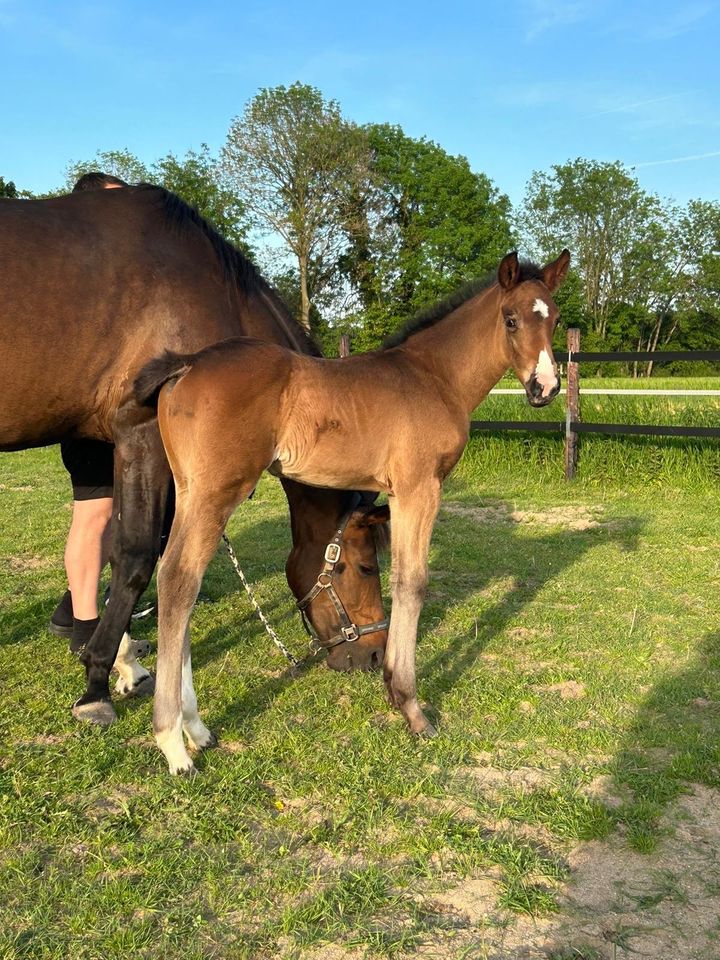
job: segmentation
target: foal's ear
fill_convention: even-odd
[[[358,521],[358,526],[363,527],[370,527],[376,525],[388,523],[390,519],[390,512],[388,504],[384,504],[373,508],[362,516]]]
[[[520,272],[518,257],[517,252],[511,252],[504,257],[499,266],[498,271],[498,282],[503,289],[509,290],[517,284],[519,278]]]
[[[570,261],[570,254],[568,250],[564,249],[558,258],[544,267],[542,271],[542,278],[544,283],[552,294],[554,293],[562,283],[566,277]]]

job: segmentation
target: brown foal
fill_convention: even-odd
[[[567,274],[569,254],[565,251],[543,269],[519,262],[515,252],[503,258],[493,285],[461,295],[408,328],[386,349],[338,361],[306,357],[283,348],[247,338],[231,339],[192,356],[167,356],[138,379],[138,400],[157,395],[161,435],[174,476],[177,494],[176,521],[158,575],[159,619],[158,664],[154,716],[155,737],[174,774],[194,770],[183,740],[183,731],[192,749],[209,745],[214,738],[199,718],[192,682],[188,621],[205,571],[233,509],[253,490],[263,470],[310,485],[387,492],[392,520],[392,612],[383,672],[390,698],[414,733],[435,733],[417,702],[415,659],[417,626],[428,575],[427,558],[432,530],[439,508],[443,481],[460,457],[467,442],[469,415],[510,367],[519,378],[533,407],[545,405],[558,394],[560,383],[551,346],[559,312],[551,296]]]

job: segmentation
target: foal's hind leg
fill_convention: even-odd
[[[158,653],[153,725],[157,743],[167,759],[171,773],[192,773],[194,768],[183,741],[184,731],[192,748],[202,748],[213,743],[213,736],[200,719],[192,679],[189,634],[189,620],[206,568],[216,549],[226,523],[235,506],[250,493],[257,481],[256,477],[231,497],[225,496],[222,504],[212,502],[213,497],[207,488],[197,497],[178,492],[177,515],[167,548],[158,570]]]
[[[412,732],[431,735],[436,733],[417,703],[415,657],[418,622],[423,603],[428,576],[427,558],[434,522],[439,508],[441,488],[439,482],[427,487],[417,488],[407,495],[391,497],[392,542],[392,607],[387,648],[384,660],[384,677],[391,703],[402,712]]]

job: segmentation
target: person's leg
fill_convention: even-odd
[[[65,549],[65,565],[72,602],[73,618],[82,621],[98,620],[98,587],[100,574],[109,557],[109,531],[113,502],[112,497],[103,497],[98,499],[74,500],[72,521]]]
[[[98,622],[98,587],[100,574],[108,559],[110,539],[109,522],[112,516],[113,474],[113,445],[93,440],[69,440],[60,444],[63,462],[71,477],[73,492],[73,514],[65,552],[65,564],[69,588],[51,617],[50,630],[55,634],[72,638],[71,649],[77,651],[88,641]]]

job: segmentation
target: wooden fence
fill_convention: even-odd
[[[580,330],[570,327],[567,338],[568,346],[567,353],[555,353],[556,362],[567,366],[567,386],[565,392],[565,421],[471,421],[471,430],[508,430],[565,432],[565,477],[570,480],[575,474],[577,465],[578,437],[582,433],[698,437],[720,437],[720,428],[664,425],[585,423],[580,419],[580,364],[585,361],[653,361],[657,363],[673,361],[696,361],[700,360],[720,362],[720,351],[646,352],[585,352],[580,350]],[[720,390],[664,390],[638,389],[606,390],[590,389],[583,392],[590,394],[613,394],[647,396],[720,396]],[[521,389],[495,389],[494,394],[525,394]]]

